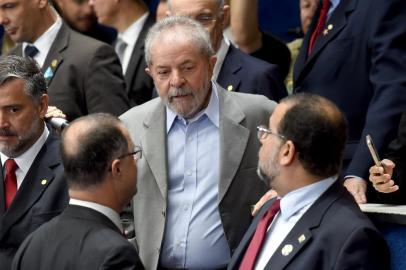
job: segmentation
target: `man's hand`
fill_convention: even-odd
[[[48,106],[48,108],[47,112],[45,116],[47,118],[61,118],[66,119],[66,116],[61,110],[54,106]]]
[[[263,195],[260,199],[254,206],[252,210],[252,216],[255,216],[259,211],[264,204],[271,199],[277,196],[277,193],[273,190],[271,189]]]
[[[386,193],[391,193],[397,191],[399,188],[392,179],[393,170],[395,166],[395,165],[391,160],[385,159],[381,161],[382,166],[372,166],[369,171],[370,173],[369,179],[372,183],[373,187],[379,192]]]
[[[364,180],[360,178],[353,177],[345,178],[344,185],[348,191],[352,194],[355,200],[358,204],[363,204],[367,202],[366,196],[367,182]]]

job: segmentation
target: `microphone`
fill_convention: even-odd
[[[69,123],[66,119],[54,117],[47,119],[47,121],[54,129],[62,131],[63,129],[69,125]]]

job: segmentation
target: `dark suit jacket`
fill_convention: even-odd
[[[265,96],[272,100],[277,101],[288,95],[282,78],[276,65],[271,64],[246,54],[237,49],[231,44],[225,58],[216,82],[225,89],[230,90],[229,86],[232,86],[232,91],[255,94],[260,94]]]
[[[149,30],[155,22],[155,15],[150,14],[147,19],[140,33],[132,53],[125,75],[125,79],[127,87],[127,92],[132,106],[139,105],[151,99],[154,86],[152,78],[144,71],[147,66],[145,61],[144,46],[146,36]]]
[[[310,35],[315,27],[317,15],[304,39],[294,70],[294,78],[295,92],[309,92],[321,95],[335,102],[346,115],[349,125],[349,138],[345,157],[348,168],[345,175],[356,175],[367,179],[369,167],[372,161],[365,143],[365,135],[371,134],[380,153],[395,137],[400,115],[406,105],[406,30],[404,26],[406,19],[406,0],[372,0],[368,1],[356,0],[342,0],[327,23],[333,27],[326,35],[322,35],[316,42],[311,55],[307,57],[307,53]]]
[[[66,182],[63,173],[63,167],[59,152],[59,140],[51,133],[33,163],[17,193],[15,198],[7,211],[5,210],[3,185],[0,186],[0,265],[2,270],[6,270],[10,269],[13,257],[19,246],[28,235],[42,224],[61,213],[68,203],[68,195]],[[0,173],[0,179],[3,180],[3,168]]]
[[[80,34],[70,29],[67,25],[63,24],[55,39],[45,60],[42,70],[46,79],[47,79],[49,100],[50,105],[56,106],[66,114],[69,121],[84,115],[96,112],[106,112],[118,116],[130,108],[128,98],[125,92],[125,83],[123,78],[121,66],[117,56],[111,46]],[[22,44],[11,51],[11,54],[22,55]],[[48,76],[51,72],[54,76]]]
[[[62,214],[42,226],[25,240],[18,251],[14,260],[12,269],[17,270],[46,270],[50,269],[83,270],[101,269],[122,270],[144,269],[139,260],[136,250],[123,236],[116,226],[104,215],[92,209],[85,207],[69,205]]]
[[[289,269],[293,270],[302,269],[332,270],[355,269],[377,270],[390,269],[389,258],[389,251],[383,238],[367,217],[361,211],[349,193],[337,181],[316,201],[298,221],[277,249],[265,268],[274,270]],[[238,269],[242,259],[261,218],[269,208],[274,200],[270,200],[260,211],[245,234],[230,263],[228,269]],[[282,248],[289,244],[293,246],[292,252],[286,256],[282,255]]]

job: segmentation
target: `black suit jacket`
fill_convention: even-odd
[[[255,94],[260,94],[265,96],[272,100],[278,101],[283,97],[287,96],[287,92],[277,66],[266,62],[246,54],[237,49],[232,45],[230,45],[216,82],[225,89],[231,91]]]
[[[127,92],[132,106],[139,105],[151,99],[154,85],[152,78],[144,71],[147,66],[145,61],[144,46],[146,36],[149,30],[155,22],[155,16],[151,14],[147,17],[146,23],[143,26],[133,50],[127,69],[125,73],[125,79],[127,87]]]
[[[2,270],[6,270],[10,269],[13,257],[18,248],[25,238],[42,224],[61,213],[68,203],[68,195],[66,182],[63,173],[63,166],[60,158],[59,149],[59,140],[51,133],[30,168],[11,205],[7,211],[5,209],[4,194],[3,183],[0,186],[0,265]],[[0,173],[0,179],[3,180],[3,168]]]
[[[69,205],[63,213],[59,216],[42,226],[27,238],[18,251],[14,260],[12,269],[19,270],[46,270],[54,269],[77,270],[107,269],[116,270],[124,270],[143,269],[135,249],[123,236],[115,225],[104,215],[92,209],[85,207]]]
[[[302,269],[332,270],[355,269],[377,270],[390,269],[389,256],[389,251],[383,238],[367,217],[361,211],[349,193],[336,181],[307,211],[298,221],[274,253],[265,268],[274,270],[289,269],[293,270]],[[233,256],[228,269],[238,269],[247,248],[261,218],[269,208],[274,200],[270,200],[256,216]],[[290,253],[283,255],[282,251],[288,245],[293,246]]]
[[[365,142],[365,135],[371,134],[379,152],[382,152],[395,137],[400,116],[406,105],[406,30],[404,26],[406,19],[406,1],[402,0],[342,0],[327,23],[331,28],[326,35],[322,34],[315,44],[311,56],[307,57],[310,36],[316,24],[316,15],[304,40],[294,68],[294,83],[296,92],[309,92],[321,95],[333,101],[346,115],[349,125],[349,137],[345,157],[345,162],[347,166],[346,175],[355,175],[368,179],[368,170],[372,161]]]
[[[70,29],[67,25],[63,24],[56,37],[45,60],[42,70],[47,81],[49,100],[50,105],[56,106],[66,114],[69,121],[84,115],[97,112],[103,112],[110,113],[117,116],[128,110],[130,107],[129,101],[125,91],[125,84],[120,63],[114,49],[110,46],[104,43],[83,35]],[[10,54],[22,55],[22,45],[18,45]]]

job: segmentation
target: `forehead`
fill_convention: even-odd
[[[21,79],[14,79],[6,82],[1,85],[0,86],[0,98],[2,105],[4,105],[10,103],[23,101],[28,99],[31,100],[32,98],[25,91],[25,82]]]
[[[192,1],[188,0],[173,0],[171,1],[172,7],[171,5],[171,10],[173,13],[173,15],[194,16],[198,15],[202,13],[214,13],[218,11],[218,7],[216,1],[214,0],[196,0]]]
[[[275,108],[269,120],[269,128],[270,126],[271,130],[276,131],[277,127],[278,127],[281,120],[286,112],[286,111],[292,106],[286,103],[279,103]]]
[[[190,41],[183,37],[175,36],[171,36],[165,35],[162,39],[158,38],[152,43],[151,50],[151,59],[154,66],[167,65],[176,65],[181,64],[185,62],[192,61],[200,61],[204,59],[204,58],[199,51],[195,45]]]

